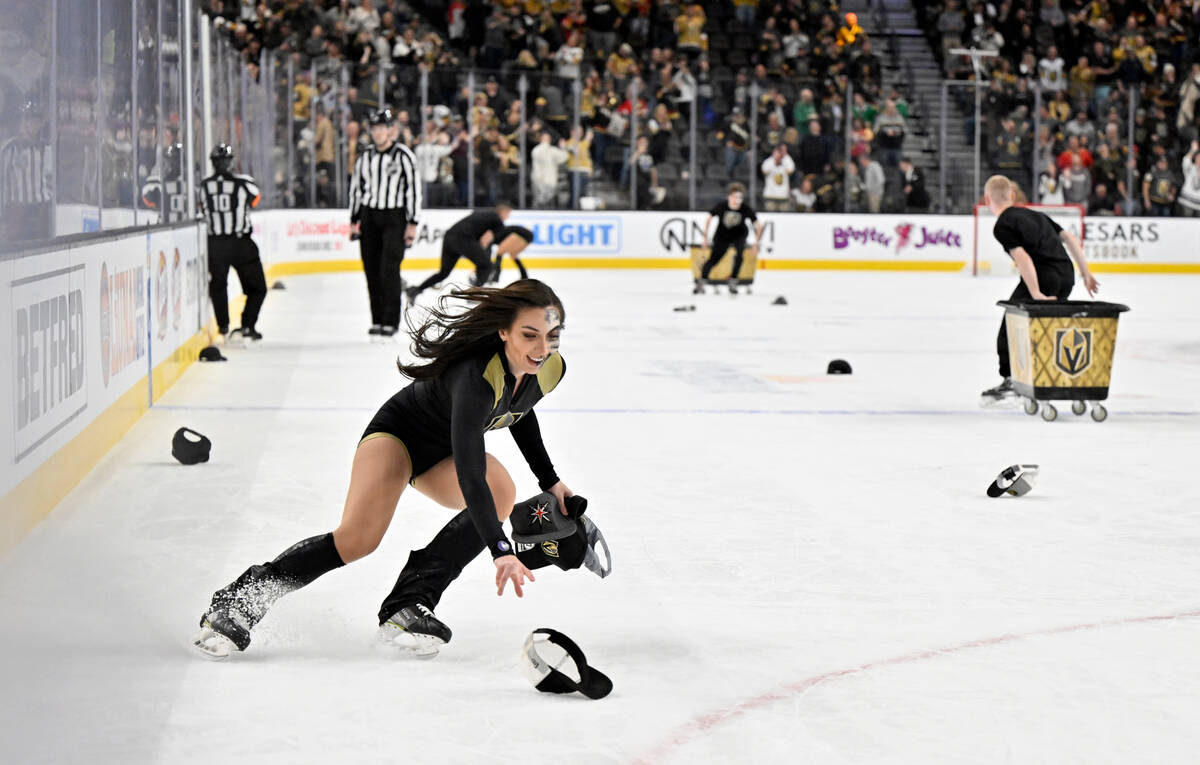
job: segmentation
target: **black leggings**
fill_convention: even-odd
[[[701,280],[708,280],[712,270],[725,254],[729,247],[735,247],[735,255],[730,278],[737,279],[743,263],[744,251],[746,244],[746,238],[732,239],[716,235],[713,240],[710,256],[701,269]]]
[[[1072,291],[1074,282],[1074,273],[1072,264],[1059,262],[1050,266],[1045,266],[1036,269],[1040,291],[1045,295],[1054,297],[1059,300],[1066,300]],[[997,349],[999,361],[999,372],[1002,377],[1011,377],[1008,340],[1005,320],[1002,318],[997,339]],[[1009,299],[1013,301],[1031,301],[1032,297],[1023,279],[1021,279]]]
[[[456,235],[446,237],[443,241],[440,270],[432,275],[419,285],[418,292],[441,283],[448,277],[460,258],[466,257],[476,268],[476,282],[484,285],[491,270],[491,261],[487,251],[477,240]]]

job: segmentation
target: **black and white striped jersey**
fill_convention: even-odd
[[[362,207],[385,210],[400,209],[404,211],[408,223],[417,223],[421,210],[421,184],[413,152],[407,147],[399,143],[394,143],[391,147],[380,153],[373,144],[360,154],[355,164],[350,189],[350,210],[352,223],[360,220]]]
[[[207,223],[208,235],[213,236],[249,235],[253,232],[248,212],[260,202],[260,192],[253,179],[249,176],[226,172],[214,174],[202,180],[199,191],[201,209]]]
[[[33,143],[17,136],[5,143],[0,149],[0,210],[6,210],[13,206],[49,202],[54,198],[51,182],[53,175],[53,153],[50,146]]]
[[[166,223],[172,223],[187,220],[187,185],[185,180],[179,179],[164,182],[158,174],[148,177],[141,191],[142,200],[147,207],[159,211],[160,215],[159,222]]]

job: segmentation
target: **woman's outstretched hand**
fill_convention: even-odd
[[[531,571],[514,555],[504,555],[493,560],[497,571],[496,575],[497,595],[502,596],[508,581],[512,582],[514,592],[519,597],[523,597],[523,588],[526,578],[531,582],[536,580]]]

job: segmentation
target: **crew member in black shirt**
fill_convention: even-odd
[[[1100,286],[1089,270],[1080,241],[1074,233],[1064,229],[1046,215],[1014,204],[1015,186],[1006,176],[994,175],[985,183],[985,199],[992,213],[997,216],[993,229],[994,236],[1016,264],[1021,279],[1009,299],[1013,301],[1046,300],[1067,300],[1074,285],[1073,259],[1082,277],[1088,294],[1093,295]],[[983,392],[984,401],[996,401],[1016,394],[1012,386],[1006,325],[1002,319],[997,341],[1001,384]]]
[[[448,277],[460,258],[467,258],[476,268],[474,284],[478,286],[486,283],[492,271],[492,262],[489,254],[491,245],[501,241],[506,221],[512,211],[511,204],[501,201],[493,209],[477,210],[457,222],[448,229],[443,238],[440,269],[420,284],[405,291],[409,304],[413,303],[422,291],[439,284]]]
[[[453,294],[472,306],[464,312],[434,308],[423,325],[413,332],[413,349],[420,362],[399,367],[413,381],[385,403],[368,425],[355,454],[341,524],[334,531],[298,542],[269,563],[249,567],[237,580],[215,593],[192,645],[210,658],[223,658],[250,645],[250,632],[279,597],[307,585],[324,574],[375,551],[390,524],[401,496],[409,485],[448,509],[465,508],[479,540],[492,553],[499,596],[510,581],[519,598],[533,577],[501,527],[513,509],[517,492],[511,476],[500,462],[485,452],[484,433],[507,427],[542,489],[553,495],[565,514],[572,491],[560,480],[543,444],[533,407],[559,384],[565,373],[565,363],[557,351],[565,315],[561,301],[549,287],[536,280],[521,280],[502,288],[471,288]],[[381,628],[435,637],[449,632],[428,607],[416,606],[379,619]]]
[[[709,257],[702,267],[700,277],[695,281],[694,294],[702,294],[710,273],[731,246],[735,249],[735,256],[728,284],[731,294],[737,294],[737,276],[741,269],[748,235],[748,219],[755,222],[756,242],[761,241],[763,226],[752,207],[744,203],[745,187],[739,183],[732,183],[728,187],[727,199],[713,207],[705,221],[704,233],[706,242],[711,222],[717,219],[717,227],[712,237]]]

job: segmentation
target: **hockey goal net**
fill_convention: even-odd
[[[1018,274],[1014,263],[993,235],[993,229],[996,218],[987,205],[981,203],[974,206],[974,239],[973,256],[969,265],[972,275],[997,275],[1008,276]],[[1083,242],[1085,216],[1084,207],[1077,204],[1022,204],[1021,206],[1046,214],[1063,228],[1072,231]]]

